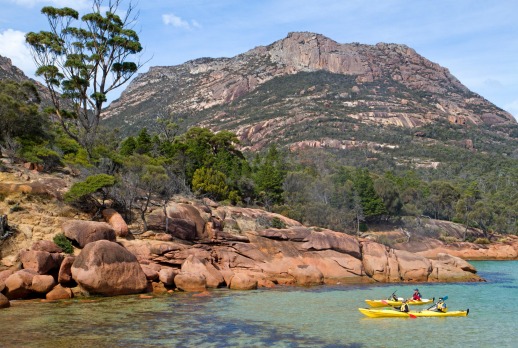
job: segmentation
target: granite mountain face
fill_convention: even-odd
[[[45,86],[39,82],[32,79],[26,76],[22,70],[17,67],[13,65],[11,59],[6,57],[0,56],[0,80],[11,80],[20,83],[26,82],[27,81],[32,83],[35,85],[41,99],[41,105],[46,106],[52,106],[51,98],[50,94]]]
[[[183,127],[198,125],[216,130],[227,129],[237,133],[244,148],[258,149],[273,141],[289,146],[346,147],[358,140],[355,131],[365,125],[404,128],[408,129],[441,122],[462,125],[496,126],[517,124],[513,116],[468,89],[446,69],[426,59],[405,45],[380,43],[371,46],[357,43],[341,44],[321,35],[307,32],[296,32],[268,46],[261,46],[232,58],[201,58],[175,66],[155,67],[135,78],[122,95],[105,110],[104,117],[108,125],[121,128],[124,134],[135,134],[142,126],[152,130],[155,118],[173,114],[184,120]]]
[[[15,81],[20,82],[27,80],[28,80],[28,78],[20,69],[15,66],[12,65],[12,63],[11,59],[1,56],[0,57],[0,80],[10,79]]]

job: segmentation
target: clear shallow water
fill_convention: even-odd
[[[366,318],[358,311],[357,307],[365,307],[364,298],[385,298],[396,289],[399,296],[411,296],[413,285],[401,284],[269,289],[241,292],[224,290],[212,291],[210,297],[195,297],[191,294],[182,293],[151,299],[139,299],[135,296],[99,299],[98,303],[74,301],[57,303],[30,302],[26,301],[14,302],[12,308],[0,310],[0,347],[264,347],[518,347],[518,341],[515,337],[518,326],[518,261],[485,261],[473,263],[487,283],[419,284],[423,297],[449,296],[447,303],[450,310],[471,308],[469,316],[457,318]]]

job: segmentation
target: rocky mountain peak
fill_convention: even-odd
[[[0,56],[0,79],[11,79],[17,81],[22,81],[28,79],[24,73],[20,69],[13,65],[11,59],[6,57]]]
[[[446,69],[420,55],[413,49],[405,45],[389,43],[370,45],[355,43],[341,44],[320,34],[305,32],[291,32],[284,38],[266,46],[259,46],[232,58],[200,58],[175,66],[154,67],[137,77],[123,93],[104,113],[110,124],[128,130],[145,126],[152,129],[151,121],[159,114],[197,115],[187,120],[190,125],[206,126],[214,130],[227,129],[243,134],[253,133],[258,129],[265,131],[259,137],[282,132],[303,120],[327,118],[353,119],[359,122],[373,125],[415,127],[439,121],[444,121],[457,124],[488,125],[517,123],[512,116],[467,88]],[[263,114],[275,114],[275,117],[250,117],[251,108],[261,109]],[[328,74],[325,78],[311,79],[312,85],[303,85],[309,81],[306,74]],[[329,109],[319,114],[308,110],[317,108],[317,104]],[[280,96],[285,88],[290,88],[290,95]],[[260,103],[253,107],[250,103]]]

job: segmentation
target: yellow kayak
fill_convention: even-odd
[[[403,298],[398,298],[398,301],[392,300],[365,300],[365,301],[369,306],[374,307],[388,307],[393,306],[391,307],[401,306],[402,304]],[[407,301],[408,305],[419,305],[430,304],[434,302],[434,299],[423,299],[419,300],[409,300]]]
[[[372,318],[393,317],[415,318],[416,317],[456,317],[467,316],[469,312],[469,309],[466,310],[442,312],[427,310],[420,311],[400,312],[399,310],[391,309],[379,309],[363,308],[359,308],[360,312],[365,315]]]

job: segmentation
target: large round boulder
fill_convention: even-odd
[[[258,285],[258,281],[255,279],[246,274],[242,273],[236,273],[231,277],[229,288],[235,290],[252,290],[257,289]]]
[[[190,292],[205,291],[207,287],[206,280],[205,276],[197,273],[182,272],[181,272],[175,276],[174,281],[177,288],[183,291]]]
[[[38,241],[37,241],[32,245],[31,250],[44,251],[51,253],[62,253],[63,251],[57,244],[52,241],[48,240],[40,240]]]
[[[174,285],[174,279],[178,271],[172,268],[166,267],[168,268],[162,268],[159,272],[159,280],[166,286],[170,286]]]
[[[84,248],[89,243],[100,240],[116,241],[116,235],[114,229],[107,222],[103,222],[76,220],[70,220],[65,222],[62,226],[63,231],[66,237],[70,239],[77,244],[80,248]]]
[[[28,269],[24,269],[16,272],[9,276],[5,281],[5,287],[4,292],[7,298],[11,300],[16,299],[21,299],[25,298],[31,294],[32,290],[31,288],[33,279],[38,273],[32,270]]]
[[[33,277],[33,278],[31,286],[31,290],[37,293],[44,294],[45,294],[52,290],[56,283],[54,279],[51,275],[37,275]]]
[[[5,271],[0,271],[0,291],[1,293],[4,289],[5,287],[5,280],[14,273],[16,273],[12,270],[3,270]]]
[[[73,293],[71,289],[70,288],[66,288],[59,284],[58,283],[51,291],[46,294],[46,299],[54,301],[55,300],[60,300],[73,298]]]
[[[52,270],[59,269],[61,263],[63,259],[63,255],[56,253],[50,253],[46,251],[30,250],[20,251],[20,260],[22,263],[24,269],[30,269],[40,274],[46,274]]]
[[[146,276],[138,262],[135,256],[123,247],[116,243],[105,240],[99,240],[99,241],[88,243],[76,258],[71,269],[73,279],[84,289],[91,294],[99,294],[109,296],[139,293],[144,291],[147,287],[147,281]]]

